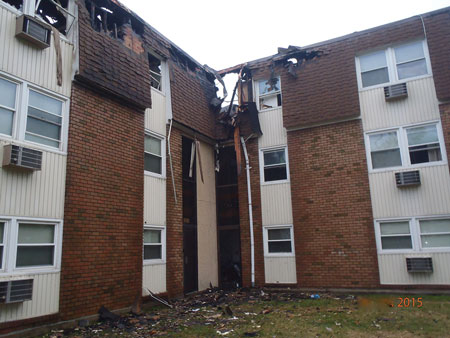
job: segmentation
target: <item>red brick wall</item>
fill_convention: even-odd
[[[255,249],[255,277],[256,285],[262,286],[265,282],[264,265],[264,258],[262,232],[262,217],[261,204],[260,181],[259,161],[258,154],[258,140],[254,138],[246,142],[250,165],[251,188],[253,211],[253,226]],[[240,214],[241,257],[242,265],[243,286],[251,286],[251,257],[250,234],[248,201],[247,184],[247,176],[245,166],[245,160],[243,151],[241,146],[241,174],[238,178],[239,210]]]
[[[167,197],[166,218],[167,226],[166,230],[167,246],[166,256],[167,262],[167,271],[166,275],[167,289],[169,297],[181,296],[184,292],[183,255],[183,207],[182,184],[182,134],[178,129],[172,128],[170,143],[174,176],[177,198],[177,204],[175,201],[169,160],[169,156],[166,161],[167,167],[166,171],[167,175],[166,185]]]
[[[216,118],[215,114],[209,109],[209,102],[215,95],[214,84],[206,79],[204,72],[200,69],[197,74],[188,69],[183,68],[175,62],[170,62],[171,72],[171,90],[173,119],[212,138],[215,138]]]
[[[95,31],[91,26],[89,13],[85,5],[85,1],[78,0],[79,14],[79,73],[77,76],[78,80],[84,81],[97,88],[113,93],[122,99],[143,109],[151,106],[149,69],[147,53],[144,52],[142,45],[134,44],[140,48],[129,49],[125,44],[125,42],[131,43],[127,38],[123,41],[119,39],[115,39],[102,32]],[[136,34],[132,34],[133,39],[137,39]]]
[[[112,310],[130,306],[137,295],[141,293],[142,283],[143,202],[143,181],[144,115],[103,96],[97,94],[74,83],[72,91],[68,149],[61,280],[60,307],[62,319],[69,319],[97,313],[98,309],[103,305]]]
[[[363,135],[361,122],[357,120],[298,131],[288,132],[288,143],[296,257],[298,287],[374,288],[379,286],[378,270],[376,248]]]
[[[438,99],[442,101],[450,100],[450,7],[444,12],[436,15],[424,17],[427,33],[427,38],[432,66],[434,80]]]

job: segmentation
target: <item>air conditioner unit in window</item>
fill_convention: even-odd
[[[35,150],[12,144],[4,145],[3,152],[3,167],[10,167],[19,168],[27,170],[41,170],[42,160],[42,152]]]
[[[26,15],[22,15],[16,19],[16,37],[23,39],[31,43],[35,46],[39,48],[44,49],[50,46],[51,32],[51,27],[39,20],[33,17]]]
[[[401,83],[399,84],[392,85],[390,86],[384,87],[385,100],[388,101],[397,99],[406,98],[408,95],[407,87],[406,83]]]
[[[432,258],[430,257],[412,257],[410,258],[406,258],[407,271],[411,273],[429,273],[433,272],[433,267]]]
[[[17,280],[0,282],[0,304],[10,303],[14,303],[26,301],[32,299],[33,283],[33,279],[25,279],[21,280]]]
[[[413,171],[407,171],[395,173],[395,176],[397,187],[401,187],[416,186],[421,184],[421,181],[420,174],[419,170],[415,170]]]

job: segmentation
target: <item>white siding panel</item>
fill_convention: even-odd
[[[264,226],[269,225],[293,224],[291,196],[291,190],[290,183],[280,183],[282,184],[261,185],[261,191],[262,221]]]
[[[73,53],[73,45],[65,40],[61,39],[61,47],[63,66],[63,82],[62,86],[57,86],[56,71],[56,54],[54,46],[54,41],[52,36],[51,46],[43,50],[31,47],[30,45],[15,37],[16,14],[12,12],[4,7],[0,6],[0,40],[2,44],[0,51],[0,70],[21,78],[42,87],[66,96],[70,98],[71,86],[71,73]]]
[[[19,170],[0,168],[0,215],[4,215],[63,219],[65,190],[66,156],[51,152],[44,151],[42,161],[42,170],[31,172],[17,171]],[[8,143],[0,140],[0,159],[3,159],[3,146]]]
[[[143,265],[143,296],[148,296],[148,292],[144,288],[148,288],[151,292],[156,294],[163,293],[167,291],[166,284],[166,264],[156,264],[152,265]]]
[[[59,300],[60,278],[60,272],[56,273],[25,275],[20,278],[30,278],[34,279],[32,300],[20,303],[8,304],[0,304],[0,323],[42,316],[57,313],[59,310]],[[4,281],[13,279],[15,278],[1,277],[0,281]]]
[[[265,273],[265,282],[273,284],[293,284],[297,283],[296,274],[296,264],[295,257],[264,257]]]
[[[380,280],[381,284],[395,284],[404,285],[417,284],[421,285],[426,284],[432,284],[436,285],[443,284],[447,285],[450,284],[450,252],[445,253],[432,253],[428,254],[424,253],[404,254],[384,254],[378,255],[379,268],[380,272]],[[432,257],[433,263],[433,273],[408,273],[406,267],[406,257],[416,257]]]
[[[262,132],[264,133],[259,139],[259,147],[262,148],[287,144],[287,135],[286,130],[283,126],[282,108],[273,109],[266,111],[260,112],[258,115]]]
[[[369,178],[374,218],[381,218],[430,215],[450,214],[450,178],[448,165],[440,165],[420,168],[421,180],[421,185],[417,187],[403,188],[397,188],[395,181],[395,175],[393,171],[374,173],[369,174]]]
[[[152,131],[164,136],[166,135],[166,99],[165,95],[158,91],[152,88],[151,90],[152,108],[146,109],[145,116],[145,128]]]
[[[423,122],[431,120],[436,120],[440,118],[437,98],[435,91],[434,82],[431,76],[426,78],[407,82],[408,94],[407,98],[394,101],[386,102],[384,96],[384,91],[383,87],[359,92],[363,127],[365,131]]]
[[[166,225],[166,179],[159,178],[148,175],[144,175],[144,218],[145,224],[154,225],[159,225],[163,226]]]

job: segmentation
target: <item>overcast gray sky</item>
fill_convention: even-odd
[[[374,1],[356,0],[326,1],[314,0],[310,1],[266,0],[228,0],[224,1],[206,0],[164,0],[154,1],[132,0],[120,0],[128,7],[202,64],[206,64],[218,70],[276,53],[278,47],[286,47],[290,45],[303,46],[384,24],[448,6],[450,6],[450,0],[378,0]]]

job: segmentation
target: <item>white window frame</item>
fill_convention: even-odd
[[[288,149],[287,145],[284,145],[280,146],[263,148],[259,149],[259,156],[260,178],[260,184],[263,185],[280,184],[285,183],[289,183],[290,181],[289,163],[288,154]],[[285,152],[286,166],[286,179],[266,182],[265,179],[264,166],[265,168],[264,161],[264,152],[277,151],[279,150],[284,150]]]
[[[145,166],[144,169],[144,174],[147,176],[151,176],[165,179],[166,177],[166,140],[165,136],[158,134],[147,129],[145,131],[145,136],[148,136],[156,138],[160,140],[161,142],[161,174],[160,174],[145,170]],[[154,156],[159,156],[154,154],[148,153]],[[144,148],[144,154],[147,153]]]
[[[0,270],[0,276],[9,275],[37,274],[59,272],[61,265],[62,240],[63,226],[63,221],[55,219],[30,218],[24,217],[18,217],[0,216],[0,221],[5,222],[4,245],[4,264],[2,270]],[[16,267],[16,263],[18,243],[19,223],[36,224],[47,224],[55,226],[54,235],[54,250],[53,265],[22,267]]]
[[[144,250],[145,244],[143,241],[143,249],[142,247],[143,253],[143,264],[146,265],[150,265],[165,264],[166,262],[166,227],[164,226],[152,225],[144,225],[143,231],[143,235],[145,230],[157,230],[161,231],[161,254],[162,258],[160,259],[144,259]]]
[[[270,79],[266,78],[260,78],[253,81],[253,92],[255,93],[255,97],[257,108],[259,112],[264,112],[279,109],[283,106],[282,105],[275,107],[271,108],[267,108],[261,109],[260,104],[260,98],[269,97],[274,96],[281,95],[281,102],[283,102],[282,94],[281,77],[278,75],[275,77],[278,78],[280,89],[281,90],[262,95],[259,94],[259,83],[262,81],[267,81]]]
[[[355,60],[357,75],[358,87],[360,91],[364,91],[387,86],[399,83],[402,83],[432,76],[432,72],[430,59],[429,52],[426,40],[419,40],[415,40],[407,41],[402,43],[393,45],[383,49],[374,49],[363,53],[356,56]],[[411,77],[404,79],[398,79],[397,64],[394,49],[411,43],[417,42],[422,41],[423,50],[427,67],[427,74]],[[389,81],[384,83],[365,87],[363,87],[362,81],[360,61],[359,57],[366,55],[382,50],[386,51],[385,52],[386,59],[388,71]]]
[[[6,265],[7,249],[7,245],[6,245],[8,233],[9,226],[8,223],[8,219],[6,219],[0,218],[0,222],[3,223],[4,223],[3,234],[3,241],[2,245],[3,249],[2,260],[0,266],[0,276],[5,270],[6,272]]]
[[[37,149],[67,155],[67,145],[68,131],[69,113],[70,99],[61,95],[35,85],[31,83],[0,71],[0,76],[1,78],[14,83],[18,85],[16,95],[16,110],[13,119],[13,124],[12,135],[0,134],[0,140],[4,140],[8,142],[12,142],[19,145],[26,146]],[[32,90],[40,94],[44,95],[62,102],[60,141],[58,148],[31,141],[25,139],[25,135],[27,123],[29,90]]]
[[[267,257],[294,257],[295,255],[295,250],[294,235],[293,224],[288,224],[286,225],[271,225],[263,226],[263,230],[264,256]],[[290,229],[291,252],[289,253],[269,253],[268,242],[269,244],[268,235],[268,230],[272,230],[273,229]],[[286,241],[288,240],[284,240],[282,241]]]
[[[422,216],[408,217],[396,218],[380,219],[374,220],[376,240],[378,254],[397,254],[424,253],[450,252],[450,247],[430,248],[423,248],[421,242],[421,238],[420,221],[427,220],[435,220],[450,219],[450,215],[433,215],[431,216]],[[409,222],[410,226],[410,230],[412,245],[412,249],[382,249],[380,223],[393,222]]]
[[[17,81],[2,75],[2,73],[0,73],[0,77],[1,79],[12,83],[16,85],[16,89],[15,106],[13,110],[13,114],[12,127],[11,129],[12,131],[11,135],[0,133],[0,138],[12,139],[15,132],[16,127],[17,123],[16,121],[18,113],[20,100],[21,83]],[[0,105],[0,109],[1,108],[11,111],[11,108],[4,106]]]
[[[443,165],[447,164],[447,158],[445,144],[443,134],[441,120],[435,120],[422,123],[402,126],[367,132],[365,134],[365,139],[366,155],[369,171],[371,173],[389,171],[393,171],[401,169],[408,169]],[[411,164],[411,161],[409,153],[409,146],[407,136],[407,130],[416,127],[428,126],[429,125],[435,125],[436,127],[441,154],[441,160],[437,161],[415,164]],[[395,131],[397,132],[398,143],[400,150],[402,165],[400,166],[381,168],[373,169],[372,162],[370,142],[370,136],[372,135],[381,134]]]

